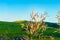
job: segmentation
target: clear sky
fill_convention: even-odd
[[[33,8],[36,12],[39,12],[39,14],[43,13],[45,10],[47,13],[47,20],[46,21],[52,22],[56,22],[56,15],[57,13],[60,9],[60,0],[0,0],[0,21],[9,21],[22,20],[30,20],[30,15]]]

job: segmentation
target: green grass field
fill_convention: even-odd
[[[17,38],[17,37],[28,36],[20,24],[19,24],[24,23],[25,25],[26,21],[23,22],[2,22],[2,21],[0,21],[0,40],[1,40],[2,37],[4,40],[13,40],[11,38],[14,38],[15,37]],[[47,30],[43,32],[43,37],[44,35],[47,35],[47,36],[54,36],[55,40],[60,40],[60,33],[59,32],[54,32],[55,31],[55,29],[58,29],[53,27],[52,28],[47,28]],[[39,39],[39,38],[35,38],[31,36],[32,37],[32,40],[50,40],[50,38],[46,38],[46,39],[41,38]],[[41,30],[39,31],[38,34],[42,33],[40,32]],[[4,39],[4,38],[7,38],[7,39]],[[20,40],[20,39],[17,39]],[[53,32],[54,32],[54,33]]]

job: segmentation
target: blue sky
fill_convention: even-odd
[[[39,12],[39,14],[43,13],[45,10],[47,13],[47,20],[45,21],[53,22],[57,22],[56,17],[57,12],[60,10],[60,0],[0,0],[0,21],[10,21],[23,20],[30,20],[30,15],[33,8],[36,12]]]

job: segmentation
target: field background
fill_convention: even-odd
[[[0,21],[0,40],[1,40],[1,37],[3,40],[4,38],[8,40],[12,40],[13,38],[22,38],[24,36],[32,37],[33,40],[50,40],[49,36],[53,36],[56,40],[60,40],[60,30],[57,30],[57,32],[55,32],[56,31],[56,29],[59,29],[60,26],[55,23],[46,22],[47,25],[48,25],[46,31],[44,31],[42,36],[48,36],[48,37],[46,37],[46,39],[43,38],[43,37],[40,38],[36,38],[34,35],[27,35],[24,29],[24,27],[22,28],[22,25],[21,24],[26,24],[27,23],[27,21],[4,22],[4,21]],[[41,30],[40,31],[38,30],[36,35],[38,34],[41,34]],[[20,39],[17,39],[20,40]],[[28,22],[29,22],[29,21]]]

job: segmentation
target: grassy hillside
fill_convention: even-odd
[[[21,25],[23,23],[23,24],[26,24],[27,23],[27,21],[19,21],[19,22],[16,21],[16,22],[3,22],[3,21],[0,21],[0,37],[9,37],[9,38],[12,38],[12,37],[20,37],[20,36],[24,36],[27,35],[28,36],[24,30],[24,28],[23,29]],[[57,32],[54,32],[54,31],[56,31],[56,29],[58,29],[59,28],[59,25],[56,24],[56,23],[49,23],[49,22],[46,22],[47,25],[49,25],[47,27],[52,27],[52,28],[47,28],[47,30],[45,31],[44,32],[43,35],[47,35],[48,36],[52,35],[52,36],[60,38],[60,33],[59,33],[60,31]],[[41,30],[36,31],[38,32],[38,34],[41,34]],[[54,32],[54,33],[53,32]],[[34,39],[35,39],[35,38]],[[11,40],[11,39],[10,39]],[[60,39],[59,39],[60,40]]]
[[[21,27],[19,23],[13,22],[4,22],[0,21],[0,36],[5,36],[6,35],[10,37],[10,36],[13,37],[11,36],[16,36],[25,34],[25,33]]]

